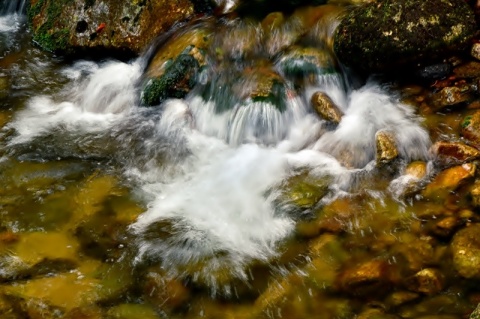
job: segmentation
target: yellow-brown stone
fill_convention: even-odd
[[[422,193],[424,197],[434,199],[438,198],[441,199],[450,192],[455,190],[461,186],[474,177],[476,170],[475,164],[471,163],[468,163],[461,165],[450,168],[443,171],[438,174],[431,183],[427,185],[426,189]]]
[[[398,151],[397,147],[396,140],[393,134],[387,131],[380,131],[375,134],[376,146],[376,159],[377,165],[385,164],[389,163],[398,157]]]
[[[342,118],[343,113],[335,103],[331,99],[326,93],[322,92],[317,92],[313,94],[311,99],[311,103],[314,109],[320,117],[330,122],[337,124],[339,124]]]

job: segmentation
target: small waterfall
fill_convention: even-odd
[[[14,13],[20,14],[24,14],[26,10],[27,0],[4,0],[0,2],[0,16],[2,16],[10,14],[16,14]]]
[[[264,47],[266,38],[258,26],[242,24],[235,31],[235,23],[230,23],[212,43],[221,47],[223,36],[238,35],[238,49],[251,52],[228,52],[228,45],[219,59],[215,54],[215,47],[206,50],[209,64],[202,79],[184,100],[171,99],[154,108],[139,107],[138,83],[142,82],[144,58],[128,63],[114,61],[99,63],[80,61],[59,73],[69,81],[57,96],[34,96],[4,129],[16,132],[7,138],[10,154],[35,151],[35,156],[46,158],[76,157],[81,158],[105,158],[119,166],[125,181],[145,203],[146,211],[129,228],[138,240],[136,262],[147,260],[157,262],[171,275],[207,283],[214,292],[230,293],[228,284],[219,279],[227,277],[248,281],[248,265],[260,261],[266,263],[278,254],[278,245],[293,233],[298,215],[278,203],[282,182],[301,170],[310,170],[318,179],[328,175],[330,196],[351,191],[350,182],[360,170],[367,174],[375,159],[375,133],[387,129],[395,135],[402,160],[427,159],[430,140],[411,110],[377,83],[370,83],[360,88],[351,88],[347,79],[340,71],[321,37],[318,43],[307,43],[315,51],[322,51],[324,64],[309,66],[309,75],[295,70],[305,65],[287,60],[296,56],[275,45]],[[326,92],[345,114],[338,126],[332,126],[315,113],[310,104],[310,97],[317,91]],[[277,85],[267,99],[256,99],[258,84],[265,74]],[[16,2],[16,9],[25,4]],[[257,59],[263,63],[253,63]]]

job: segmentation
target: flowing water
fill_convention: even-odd
[[[19,241],[1,246],[16,257],[27,259],[48,249],[40,246],[42,242],[63,246],[45,254],[48,258],[71,258],[76,264],[74,270],[58,276],[57,289],[48,276],[1,287],[4,294],[44,299],[65,311],[95,305],[113,318],[122,304],[141,306],[142,318],[166,317],[213,318],[229,312],[233,318],[261,317],[306,318],[322,312],[322,318],[352,318],[363,302],[318,288],[319,282],[309,264],[315,257],[308,253],[308,242],[299,228],[317,215],[320,208],[338,199],[357,198],[358,211],[344,220],[338,219],[347,235],[342,240],[345,251],[349,250],[353,260],[364,259],[376,237],[403,238],[399,243],[406,242],[413,209],[396,194],[405,184],[398,173],[381,170],[375,164],[375,134],[387,130],[395,136],[401,160],[396,164],[400,168],[415,160],[428,161],[429,137],[411,106],[401,103],[392,91],[372,81],[358,87],[338,68],[333,72],[319,72],[299,89],[287,78],[284,110],[270,101],[256,101],[246,98],[234,100],[225,108],[224,85],[241,92],[252,90],[249,81],[234,80],[239,69],[257,66],[245,56],[232,56],[231,70],[214,77],[217,71],[212,65],[186,99],[170,99],[158,107],[147,108],[140,105],[140,89],[149,55],[125,63],[113,60],[65,62],[31,45],[23,16],[14,12],[23,12],[24,2],[5,3],[0,21],[1,78],[8,93],[2,96],[0,107],[0,177],[5,188],[0,191],[3,232],[19,234]],[[309,101],[315,91],[325,91],[345,114],[338,126],[332,126],[313,112]],[[324,184],[323,195],[307,208],[299,208],[289,196],[289,184],[305,175],[317,189]],[[166,297],[156,297],[154,290],[144,295],[146,281],[150,284],[152,272],[187,286]],[[224,25],[226,35],[246,33],[249,40],[259,30],[235,20],[233,25]],[[267,47],[257,46],[257,56],[271,56],[283,46],[281,33]],[[275,292],[284,278],[302,281],[296,294]],[[313,31],[327,35],[313,44],[324,50],[332,25]],[[369,258],[394,258],[372,247]],[[275,54],[272,68],[280,70],[284,56]],[[238,36],[237,54],[248,39]],[[21,246],[33,247],[22,254]],[[76,251],[63,253],[67,246]],[[326,261],[338,257],[322,256]]]

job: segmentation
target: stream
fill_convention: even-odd
[[[2,318],[423,318],[464,318],[476,305],[468,294],[479,290],[458,279],[449,263],[442,263],[446,243],[420,236],[420,212],[447,208],[435,203],[419,203],[401,196],[410,181],[401,173],[413,160],[427,163],[427,174],[434,174],[430,161],[430,137],[414,107],[402,102],[397,92],[373,80],[361,85],[337,66],[301,80],[300,88],[280,70],[286,56],[276,56],[271,67],[284,77],[286,92],[280,107],[272,102],[245,98],[254,86],[248,77],[241,81],[242,70],[260,68],[265,64],[241,56],[220,67],[218,61],[207,66],[198,85],[183,99],[169,99],[157,107],[142,107],[140,87],[155,51],[128,62],[113,60],[64,60],[34,46],[27,28],[23,2],[16,7],[5,7],[0,20],[0,183],[0,311]],[[401,279],[430,266],[439,267],[447,283],[434,293],[413,293]],[[213,21],[201,21],[197,26],[208,29],[216,44],[235,33],[239,51],[257,29],[236,20],[221,31]],[[326,92],[344,114],[339,124],[334,126],[319,117],[310,107],[311,96],[317,91]],[[400,159],[391,167],[376,166],[376,133],[386,131],[395,136]],[[324,41],[315,44],[336,64]],[[366,279],[356,282],[365,264]],[[230,100],[224,98],[232,93],[241,98]]]

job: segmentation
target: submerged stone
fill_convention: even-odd
[[[422,194],[427,198],[434,199],[444,199],[446,195],[450,192],[455,190],[468,181],[474,177],[476,170],[476,165],[471,163],[467,163],[462,165],[453,167],[445,170],[439,173],[430,184],[428,184]]]
[[[431,268],[427,268],[421,270],[411,277],[406,279],[406,284],[409,289],[415,292],[422,293],[428,295],[432,295],[437,293],[441,291],[444,287],[444,278],[442,273],[437,269]]]
[[[424,1],[408,0],[398,1],[375,1],[352,9],[343,19],[335,34],[334,43],[334,49],[340,61],[347,65],[368,73],[398,69],[406,65],[413,65],[424,60],[432,61],[435,57],[440,58],[439,54],[445,54],[450,50],[458,49],[465,45],[475,33],[476,27],[473,13],[466,2],[462,0],[428,0]]]
[[[311,103],[314,109],[320,117],[326,120],[335,124],[339,124],[343,115],[343,113],[335,103],[331,99],[326,93],[322,92],[317,92],[313,94],[311,99]]]
[[[132,304],[123,304],[117,305],[113,307],[108,310],[108,317],[114,319],[159,319],[161,318],[151,306],[143,304],[136,304],[130,303]]]
[[[143,289],[145,298],[152,304],[157,306],[161,311],[170,311],[179,308],[187,303],[191,297],[189,289],[179,280],[174,278],[169,278],[165,272],[158,269],[152,269],[147,273],[142,281]]]
[[[473,224],[457,232],[453,238],[451,245],[451,249],[453,256],[453,261],[455,269],[462,277],[478,279],[480,278],[480,239],[478,235],[480,232],[480,224]]]
[[[391,275],[392,267],[388,262],[380,260],[372,260],[350,265],[338,275],[338,284],[341,290],[345,292],[353,295],[367,297],[380,293],[384,293],[392,286],[392,279]]]
[[[330,179],[328,176],[321,178],[315,178],[307,173],[303,173],[292,177],[285,181],[280,188],[281,189],[280,202],[288,205],[292,205],[298,209],[304,210],[313,208],[328,191]]]
[[[480,112],[478,111],[473,114],[466,116],[463,120],[461,124],[461,132],[462,136],[478,149],[480,148]]]

